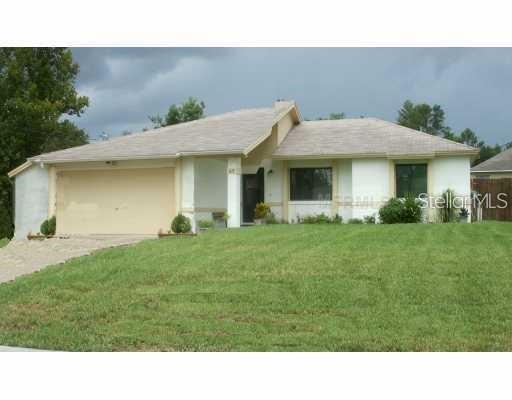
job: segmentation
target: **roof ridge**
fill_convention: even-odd
[[[234,115],[245,112],[258,111],[264,111],[274,112],[277,116],[283,109],[276,109],[273,107],[252,107],[229,111],[224,113],[208,116],[195,120],[160,127],[132,133],[128,135],[124,135],[116,136],[107,140],[99,140],[71,148],[77,149],[90,146],[103,146],[111,144],[115,145],[127,141],[129,142],[135,138],[164,134],[179,128],[188,127],[195,125],[202,122],[207,122],[217,118]],[[36,160],[42,156],[46,156],[71,149],[68,148],[40,154],[29,158],[31,160]]]
[[[304,121],[302,122],[309,123],[319,123],[334,122],[353,121],[375,120],[379,120],[377,118],[371,117],[365,117],[361,118],[359,117],[355,117],[353,118],[331,119],[326,119],[310,120]]]
[[[171,130],[178,127],[188,126],[213,119],[242,112],[245,112],[259,110],[266,110],[270,111],[274,109],[270,107],[256,107],[252,108],[247,108],[236,110],[229,111],[224,113],[206,116],[195,120],[183,122],[175,124],[149,129],[145,131],[136,132],[129,135],[123,137],[128,137],[136,135],[161,132],[163,129]],[[109,140],[121,138],[124,136],[117,136]]]

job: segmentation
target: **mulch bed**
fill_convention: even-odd
[[[198,235],[195,233],[163,233],[159,232],[158,235],[159,238],[168,237],[193,237]]]
[[[48,236],[40,234],[35,235],[31,234],[28,234],[27,237],[28,240],[41,240],[54,238],[63,239],[69,239],[69,236],[53,235],[48,235]]]

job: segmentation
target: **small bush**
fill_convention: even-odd
[[[381,222],[385,224],[391,224],[403,222],[401,221],[402,215],[402,210],[403,204],[400,200],[395,198],[390,198],[386,203],[386,204],[379,209],[379,217]]]
[[[191,222],[189,218],[179,213],[173,220],[171,226],[171,230],[175,233],[189,233],[191,230]]]
[[[422,211],[421,206],[421,202],[413,196],[408,196],[404,199],[400,199],[392,198],[387,201],[385,205],[380,208],[379,213],[380,221],[385,224],[404,223],[417,223],[421,221]]]
[[[408,196],[403,200],[402,217],[402,221],[400,222],[407,223],[417,223],[421,221],[422,211],[420,204],[420,201],[413,196]]]
[[[40,227],[40,231],[43,235],[47,236],[51,236],[55,235],[56,231],[56,217],[54,216],[44,221],[43,222]]]
[[[254,218],[257,219],[264,219],[268,217],[270,215],[271,211],[270,206],[263,202],[259,202],[261,203],[257,203],[257,204],[254,211]]]
[[[359,218],[352,218],[348,220],[348,224],[363,224],[363,220]]]
[[[298,222],[302,224],[338,224],[342,222],[342,217],[337,214],[332,218],[323,213],[315,215],[310,215],[303,217],[302,218],[298,217]]]
[[[338,214],[336,214],[332,219],[332,221],[331,222],[335,224],[341,224],[343,221],[342,217]]]
[[[376,223],[376,219],[374,215],[368,215],[364,217],[363,220],[365,224],[374,224]]]
[[[459,218],[464,220],[468,218],[469,214],[469,213],[468,209],[464,208],[461,208],[459,214]]]
[[[274,213],[270,212],[265,219],[266,224],[279,224],[279,222]]]
[[[199,220],[198,223],[199,228],[206,229],[214,228],[214,222],[210,220]]]

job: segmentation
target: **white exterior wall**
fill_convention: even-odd
[[[390,174],[389,161],[386,159],[354,159],[352,162],[352,192],[353,218],[363,218],[369,215],[377,215],[379,209],[383,203],[389,199],[390,193]]]
[[[339,204],[337,208],[338,210],[338,214],[346,221],[353,217],[353,208],[351,204],[352,202],[352,160],[339,160],[338,165],[338,194]]]
[[[471,161],[471,157],[442,157],[434,159],[429,163],[430,185],[431,185],[430,194],[434,196],[439,196],[447,189],[452,189],[458,197],[460,195],[460,201],[464,203],[464,206],[471,215],[471,201],[470,197],[471,193],[471,177],[470,173]],[[436,212],[432,209],[430,213],[432,219],[435,220]],[[468,220],[472,217],[469,215]]]
[[[235,228],[241,226],[241,175],[242,171],[241,158],[237,157],[238,158],[228,158],[227,163],[227,212],[229,216],[227,223],[228,227]]]
[[[39,232],[41,223],[48,218],[49,176],[47,167],[42,168],[38,165],[33,165],[15,177],[15,231],[14,238],[18,240],[25,239],[27,235],[31,232],[35,234]]]
[[[282,206],[283,198],[282,194],[284,177],[283,172],[283,162],[278,160],[265,160],[265,174],[264,178],[265,192],[265,202],[269,204],[272,212],[278,220],[282,219]],[[270,174],[269,171],[273,171]]]
[[[470,157],[444,157],[433,159],[429,164],[432,186],[431,193],[434,195],[440,195],[447,189],[453,189],[457,195],[465,196],[469,196],[471,192],[470,175]]]
[[[192,231],[195,232],[196,230],[196,224],[194,208],[195,208],[195,158],[183,158],[181,166],[181,211],[184,216],[190,218],[192,226]]]

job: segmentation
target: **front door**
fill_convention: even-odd
[[[264,171],[261,167],[256,174],[245,174],[242,176],[243,194],[243,223],[250,223],[254,222],[254,210],[257,203],[264,201]]]

